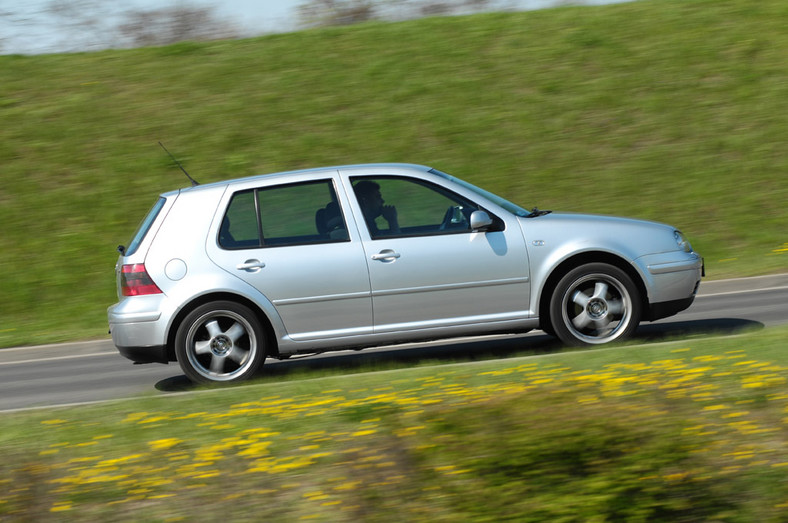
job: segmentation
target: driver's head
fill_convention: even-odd
[[[365,180],[358,183],[353,187],[363,212],[373,218],[377,217],[381,214],[384,202],[380,190],[379,184],[375,182]]]

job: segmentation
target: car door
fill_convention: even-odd
[[[360,215],[355,221],[360,225],[370,277],[376,333],[519,320],[529,317],[529,269],[524,239],[517,220],[511,215],[494,216],[495,230],[488,232],[472,232],[470,225],[470,214],[481,206],[440,184],[406,176],[349,176],[355,200],[353,210]]]
[[[209,256],[227,271],[255,287],[274,305],[284,324],[289,336],[296,341],[371,333],[373,328],[369,282],[362,243],[355,228],[349,228],[337,196],[334,179],[319,179],[292,183],[282,183],[238,190],[225,196],[226,207],[217,240],[208,242]]]

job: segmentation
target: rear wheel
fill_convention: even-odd
[[[641,299],[637,288],[630,277],[622,270],[614,266],[602,263],[590,263],[576,268],[564,276],[559,282],[551,298],[550,307],[550,320],[555,333],[565,344],[574,346],[601,344],[624,339],[632,335],[639,323],[641,314]]]
[[[252,311],[246,306],[231,301],[218,301],[204,304],[188,314],[180,326],[176,335],[175,348],[178,361],[184,373],[193,381],[202,383],[242,381],[251,377],[262,365],[265,359],[265,344],[263,331],[259,321]]]

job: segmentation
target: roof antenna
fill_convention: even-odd
[[[191,177],[181,164],[166,148],[160,140],[158,143],[171,158],[176,164],[183,172],[191,182],[191,186],[196,186],[200,184]]]

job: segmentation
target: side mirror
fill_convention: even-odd
[[[470,219],[470,224],[472,232],[480,232],[487,231],[493,225],[493,221],[491,217],[484,211],[480,210],[476,210],[471,214]]]

